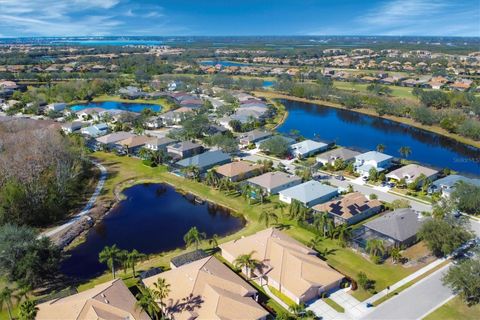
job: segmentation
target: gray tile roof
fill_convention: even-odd
[[[199,168],[204,168],[216,165],[217,164],[222,164],[228,162],[231,158],[229,154],[224,153],[219,150],[214,151],[208,151],[201,154],[196,155],[192,157],[186,158],[177,162],[177,166],[178,165],[182,167],[195,166]]]
[[[392,156],[382,153],[375,151],[370,151],[356,156],[355,158],[358,160],[369,161],[374,160],[372,161],[380,162],[393,158]]]
[[[252,183],[264,188],[269,189],[273,189],[277,187],[285,185],[289,183],[297,181],[301,181],[301,179],[297,176],[278,171],[274,172],[268,172],[262,175],[249,179],[248,182]]]
[[[317,160],[318,159],[329,162],[336,159],[349,160],[360,154],[359,152],[350,149],[344,148],[338,148],[323,153],[317,156]]]
[[[389,212],[382,216],[374,220],[365,223],[365,227],[367,227],[400,242],[404,241],[417,234],[419,229],[425,220],[419,217],[418,213],[409,208],[404,208]]]
[[[450,188],[454,186],[457,182],[462,181],[479,186],[480,186],[480,179],[475,179],[469,178],[459,175],[449,175],[445,177],[437,180],[432,183],[432,184],[438,188],[444,186],[448,188]]]

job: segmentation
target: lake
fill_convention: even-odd
[[[71,110],[77,112],[89,108],[101,108],[110,110],[112,109],[116,109],[139,113],[145,109],[150,109],[153,111],[158,112],[162,109],[162,105],[152,104],[130,103],[111,101],[104,102],[92,102],[85,104],[79,104],[70,106]]]
[[[61,270],[64,274],[74,277],[84,279],[100,275],[107,269],[105,265],[98,262],[98,254],[106,246],[116,245],[121,249],[130,250],[134,249],[147,254],[152,254],[172,250],[184,246],[183,237],[191,227],[196,226],[200,232],[206,232],[208,239],[215,234],[222,236],[233,233],[241,229],[245,223],[243,218],[234,216],[226,209],[207,202],[200,204],[195,201],[193,196],[181,194],[168,184],[138,184],[124,190],[125,199],[120,202],[102,221],[89,231],[86,241],[68,252],[72,255],[63,262]]]
[[[386,146],[385,153],[395,156],[400,157],[399,150],[402,146],[409,146],[413,153],[407,158],[437,168],[449,168],[469,176],[480,176],[480,149],[463,144],[449,138],[433,133],[396,122],[347,110],[339,109],[308,103],[298,102],[290,100],[280,100],[285,106],[289,113],[285,122],[277,130],[286,134],[293,129],[299,130],[302,135],[308,138],[317,137],[321,140],[333,141],[340,145],[353,148],[362,151],[374,150],[379,143]]]

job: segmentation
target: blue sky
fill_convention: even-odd
[[[29,36],[138,35],[332,35],[407,35],[460,36],[480,36],[480,0],[293,0],[167,0],[163,1],[145,0],[0,0],[0,37]]]

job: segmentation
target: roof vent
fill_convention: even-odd
[[[109,304],[109,301],[106,299],[104,299],[104,302],[107,304]]]

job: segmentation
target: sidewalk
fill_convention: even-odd
[[[388,293],[393,291],[407,283],[422,275],[427,272],[428,272],[447,260],[446,258],[440,258],[442,259],[438,259],[431,263],[421,269],[420,269],[415,272],[392,285],[391,285],[389,290],[385,289],[379,292],[373,296],[363,302],[364,303],[372,303],[381,298],[387,295]]]

